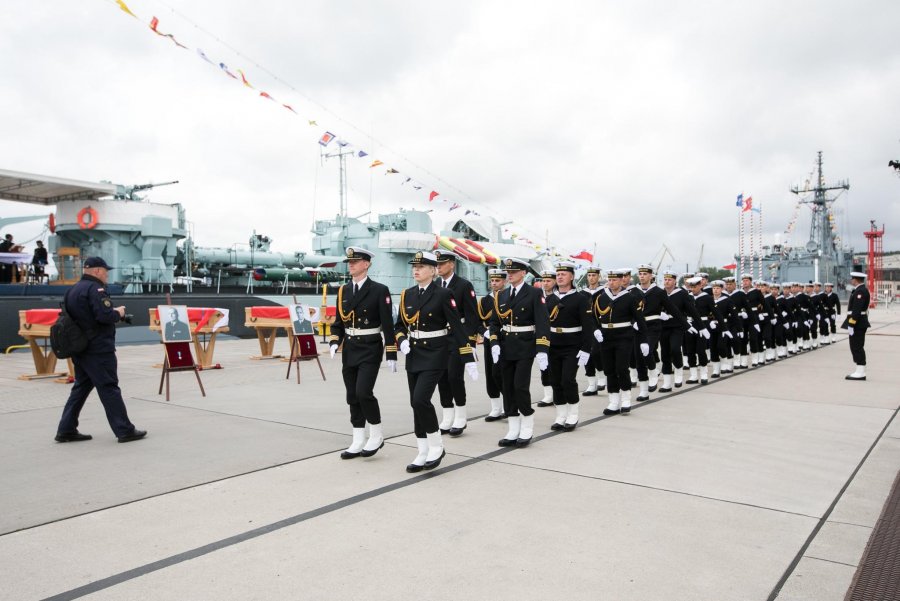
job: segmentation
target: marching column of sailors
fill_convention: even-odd
[[[683,286],[678,285],[679,273],[663,270],[659,286],[652,265],[637,266],[638,285],[633,284],[631,268],[609,269],[603,286],[599,267],[589,267],[584,290],[574,288],[575,263],[557,263],[555,272],[542,272],[540,289],[525,282],[529,263],[511,257],[489,272],[490,293],[478,299],[472,283],[455,273],[456,255],[446,252],[417,252],[410,262],[416,284],[402,292],[395,320],[390,290],[367,277],[373,254],[364,248],[348,247],[346,255],[351,281],[338,288],[337,313],[330,340],[331,357],[343,344],[342,369],[353,439],[340,458],[372,457],[385,445],[380,412],[374,391],[383,352],[390,372],[397,372],[397,351],[403,353],[418,453],[406,469],[412,473],[437,467],[445,455],[442,434],[461,436],[467,427],[467,396],[463,375],[478,380],[475,350],[479,334],[483,340],[485,385],[491,408],[484,421],[507,420],[507,434],[497,442],[500,446],[526,448],[534,437],[534,412],[530,391],[533,366],[537,363],[545,395],[536,406],[555,406],[556,416],[550,430],[571,432],[578,426],[580,397],[595,396],[605,389],[609,399],[603,415],[630,414],[632,402],[649,401],[651,391],[668,392],[683,386],[685,362],[689,371],[687,383],[704,385],[736,370],[760,366],[834,342],[841,303],[832,283],[757,282],[748,274],[741,275],[739,289],[733,276],[710,282],[708,273],[681,274]],[[847,329],[856,370],[845,379],[866,380],[865,334],[868,328],[869,293],[864,284],[865,274],[853,272],[850,299],[842,329]],[[589,387],[579,394],[577,371],[584,368]],[[431,398],[437,389],[442,410],[440,421]]]

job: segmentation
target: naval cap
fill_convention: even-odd
[[[410,265],[426,265],[437,266],[437,259],[434,253],[427,251],[417,251],[413,257],[409,262]]]
[[[702,280],[699,276],[695,276],[689,278],[685,280],[685,283],[691,286],[697,285],[701,284]]]
[[[354,260],[363,260],[371,262],[374,255],[372,252],[362,247],[354,246],[350,246],[346,248],[346,257],[344,262],[348,262]]]
[[[752,274],[748,273],[744,273],[740,275],[742,280],[747,279],[753,280],[753,278]]]
[[[715,280],[711,282],[711,286],[720,288],[724,287],[725,283],[723,280]]]
[[[104,268],[108,270],[114,269],[105,262],[103,258],[95,256],[87,258],[84,263],[83,268]]]
[[[555,266],[556,271],[566,271],[574,274],[576,266],[575,266],[574,262],[566,261],[560,261]]]
[[[491,268],[493,269],[489,269],[488,274],[489,279],[507,279],[507,274],[505,270],[496,268]]]
[[[669,269],[667,269],[662,272],[663,277],[666,278],[670,278],[677,279],[679,274],[677,273],[679,272]]]
[[[696,276],[703,278],[709,279],[709,274],[706,272],[698,272],[697,271]]]
[[[737,279],[733,276],[727,276],[722,279],[723,282],[735,282],[736,280]]]
[[[556,276],[556,271],[554,270],[544,269],[546,270],[542,270],[541,274],[541,278],[544,279],[550,279],[555,280]]]
[[[814,285],[820,286],[822,285],[821,282],[817,281],[813,281]]]
[[[653,274],[654,270],[652,266],[648,264],[639,264],[637,267],[637,272],[640,273],[648,273]]]
[[[615,278],[619,278],[623,277],[630,272],[625,269],[621,268],[611,268],[607,270],[607,279]]]
[[[438,263],[443,263],[451,261],[456,262],[457,258],[456,254],[446,250],[439,250],[435,250],[434,254]]]
[[[828,287],[832,287],[835,285],[831,282],[826,282],[825,281],[824,286]]]
[[[511,257],[504,259],[503,263],[503,267],[507,272],[512,271],[526,270],[529,268],[529,264],[525,261],[521,259]]]
[[[867,277],[865,273],[860,271],[853,271],[850,273],[850,277],[853,278],[865,279]]]
[[[595,274],[600,275],[601,271],[599,267],[597,266],[592,265],[587,267],[586,272],[587,274],[591,274],[591,273]]]

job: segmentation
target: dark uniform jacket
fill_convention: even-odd
[[[763,301],[766,315],[766,319],[771,322],[771,319],[779,317],[779,314],[777,310],[777,303],[776,298],[769,293],[769,294],[764,295]]]
[[[812,304],[810,296],[801,291],[796,295],[797,321],[806,321],[810,319],[812,308]]]
[[[477,317],[477,300],[473,285],[467,280],[459,276],[454,273],[447,287],[453,295],[465,335],[472,346],[476,345],[478,327],[479,325]],[[434,281],[441,287],[443,283],[442,277]]]
[[[761,291],[755,288],[752,288],[746,292],[746,298],[750,322],[750,325],[758,324],[762,321],[760,319],[761,314],[764,318],[766,313],[764,301],[764,297]]]
[[[790,295],[785,295],[784,302],[784,310],[789,314],[783,318],[787,321],[791,321],[791,327],[795,327],[799,320],[799,307],[797,298],[792,294]]]
[[[590,352],[596,322],[591,317],[591,304],[586,295],[573,290],[563,294],[558,291],[546,297],[546,306],[549,314],[550,330],[550,349],[576,347],[585,352]],[[580,328],[579,332],[563,332],[564,329]]]
[[[836,292],[832,291],[826,295],[826,301],[829,308],[829,314],[833,316],[841,314],[841,304],[839,296]]]
[[[656,284],[652,284],[646,289],[641,289],[643,293],[643,314],[648,327],[662,326],[661,313],[664,311],[672,318],[667,321],[677,320],[673,323],[680,323],[683,328],[687,329],[687,320],[683,313],[677,309],[664,289]]]
[[[502,348],[502,360],[514,361],[535,357],[537,352],[547,352],[550,344],[549,335],[549,316],[543,291],[524,283],[511,302],[509,298],[514,287],[510,286],[494,295],[494,312],[490,321],[491,341],[499,340]],[[534,328],[530,331],[506,331],[503,326]]]
[[[603,292],[604,288],[603,287],[599,287],[593,290],[586,288],[579,290],[579,294],[583,295],[587,300],[590,307],[592,307],[596,295]],[[595,339],[591,343],[592,347],[590,352],[595,353],[599,353],[600,349],[600,344]]]
[[[406,357],[406,370],[413,373],[431,370],[443,370],[447,368],[447,356],[452,351],[458,352],[464,364],[475,360],[473,347],[469,345],[461,323],[456,301],[449,289],[444,289],[437,283],[430,283],[421,295],[417,284],[401,292],[398,320],[395,325],[395,331],[398,342],[408,338],[411,351]],[[417,338],[416,332],[434,332],[445,330],[446,334],[428,338]]]
[[[863,330],[868,329],[870,325],[867,314],[870,302],[870,294],[864,283],[860,284],[851,293],[848,301],[846,318],[841,326],[843,330],[849,326],[854,328]]]
[[[96,277],[86,274],[65,294],[64,303],[67,312],[85,333],[89,339],[88,345],[82,354],[91,354],[110,353],[115,351],[115,325],[120,319],[119,313],[115,309],[104,284]]]
[[[712,296],[702,291],[693,297],[695,307],[700,319],[699,326],[695,322],[695,327],[699,330],[705,328],[709,329],[710,322],[715,321],[718,328],[723,325],[724,320]]]
[[[736,309],[730,295],[723,291],[718,299],[714,299],[715,304],[720,316],[721,321],[719,325],[722,328],[731,330],[736,320],[737,320]]]
[[[397,360],[397,349],[393,327],[392,302],[390,292],[386,286],[368,278],[354,296],[352,282],[341,286],[338,291],[336,320],[331,327],[330,345],[343,343],[342,361],[344,366],[353,367],[365,362],[380,362],[383,351],[387,360]],[[351,334],[350,329],[364,330],[380,328],[381,332],[364,335]]]
[[[636,296],[627,290],[622,290],[617,294],[613,294],[608,288],[595,296],[592,307],[592,313],[603,334],[605,343],[607,337],[623,335],[634,332],[633,326],[637,326],[637,334],[639,343],[647,343],[646,324],[640,308],[640,302]]]
[[[671,293],[667,293],[671,314],[673,318],[664,322],[663,329],[678,329],[687,330],[691,323],[699,330],[702,326],[698,326],[700,318],[690,294],[681,287],[675,287]]]
[[[816,314],[820,317],[825,314],[824,295],[822,292],[816,293],[814,292],[810,298],[811,302],[811,313],[815,319]]]

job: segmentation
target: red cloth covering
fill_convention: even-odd
[[[44,325],[53,325],[56,321],[60,313],[61,309],[34,309],[25,311],[25,320],[27,324]]]
[[[255,306],[250,308],[251,310],[251,317],[279,319],[290,319],[289,307],[277,306]]]
[[[336,317],[337,312],[336,310],[336,306],[327,306],[326,309],[325,316],[328,317]]]
[[[216,313],[217,309],[213,308],[206,308],[188,307],[188,319],[190,323],[196,323],[193,332],[196,333],[209,322],[212,316]],[[154,309],[154,315],[156,320],[159,320],[158,309]]]

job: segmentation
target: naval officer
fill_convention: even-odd
[[[488,275],[489,279],[490,293],[481,298],[477,306],[481,326],[483,330],[484,362],[486,389],[491,405],[491,410],[485,418],[485,422],[492,422],[507,418],[503,410],[503,401],[501,397],[502,387],[502,373],[499,365],[495,364],[491,358],[492,354],[491,347],[498,342],[491,342],[490,338],[489,323],[493,313],[493,294],[501,291],[506,287],[507,272],[499,268],[489,269]]]
[[[537,360],[540,371],[548,370],[549,328],[549,318],[543,293],[525,282],[525,273],[529,266],[523,259],[507,258],[502,264],[508,274],[509,288],[494,294],[494,313],[490,322],[490,340],[499,344],[492,347],[492,360],[501,366],[503,382],[503,396],[509,431],[499,442],[499,446],[526,447],[532,439],[534,427],[534,409],[531,405],[530,381],[533,363]]]
[[[343,342],[342,371],[352,430],[352,444],[340,454],[342,459],[373,456],[383,445],[384,439],[379,405],[374,390],[383,352],[391,372],[396,372],[397,349],[392,323],[392,302],[390,292],[386,286],[368,278],[368,271],[374,254],[365,248],[352,246],[346,249],[346,261],[352,281],[338,288],[337,301],[337,318],[331,327],[330,354],[333,359],[339,347]],[[369,428],[368,440],[365,433],[367,423]]]
[[[852,289],[847,306],[846,317],[841,327],[848,330],[849,338],[849,344],[853,360],[856,367],[855,371],[844,378],[848,380],[866,380],[866,354],[864,349],[866,332],[870,325],[868,319],[868,310],[870,302],[870,294],[865,285],[866,273],[854,271],[850,273]]]
[[[464,365],[466,374],[473,380],[477,380],[478,375],[473,348],[464,332],[454,296],[450,291],[434,281],[438,261],[432,252],[418,251],[410,262],[416,284],[401,293],[399,312],[395,328],[400,350],[406,357],[406,369],[418,454],[405,470],[410,473],[437,468],[445,454],[436,412],[432,403],[434,391],[447,368],[449,354],[456,353]]]

